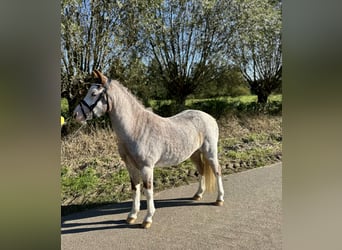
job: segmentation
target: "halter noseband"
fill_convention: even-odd
[[[80,105],[82,113],[86,120],[88,119],[88,115],[86,114],[84,110],[83,105],[88,108],[89,112],[91,112],[93,117],[95,115],[93,111],[97,104],[104,96],[104,95],[106,96],[105,101],[106,99],[106,106],[107,104],[106,112],[110,111],[109,110],[109,106],[107,90],[109,86],[111,80],[109,78],[107,82],[103,87],[104,87],[104,91],[102,91],[100,95],[98,97],[96,101],[91,105],[90,105],[82,99],[80,102]]]

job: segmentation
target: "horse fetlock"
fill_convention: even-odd
[[[155,208],[153,208],[149,211],[148,212],[144,220],[145,221],[152,221],[152,218],[155,212]]]
[[[152,220],[155,210],[154,208],[153,210],[149,211],[145,217],[144,220],[144,222],[151,222],[152,224]]]
[[[216,200],[218,201],[222,201],[223,203],[224,199],[224,195],[222,194],[220,194],[218,195]]]
[[[134,218],[138,218],[137,217],[139,210],[134,210],[136,209],[132,210],[131,211],[128,215],[128,217]]]

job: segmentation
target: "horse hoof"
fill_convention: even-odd
[[[127,218],[126,222],[129,224],[133,224],[136,220],[136,218],[128,217],[130,218]]]
[[[141,226],[143,227],[141,228],[147,229],[151,227],[152,223],[153,222],[148,222],[144,221]]]
[[[202,199],[202,197],[198,195],[195,195],[195,197],[194,195],[192,199],[196,201],[198,201]]]
[[[214,202],[214,205],[217,206],[223,206],[224,201],[220,200],[216,200],[216,202]]]

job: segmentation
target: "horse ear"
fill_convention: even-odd
[[[97,77],[100,81],[99,82],[103,85],[105,85],[106,84],[108,79],[107,78],[107,77],[103,75],[100,71],[96,70],[94,70],[93,73],[96,79]]]

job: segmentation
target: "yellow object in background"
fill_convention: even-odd
[[[63,116],[61,116],[61,125],[62,127],[65,123],[65,120]]]

